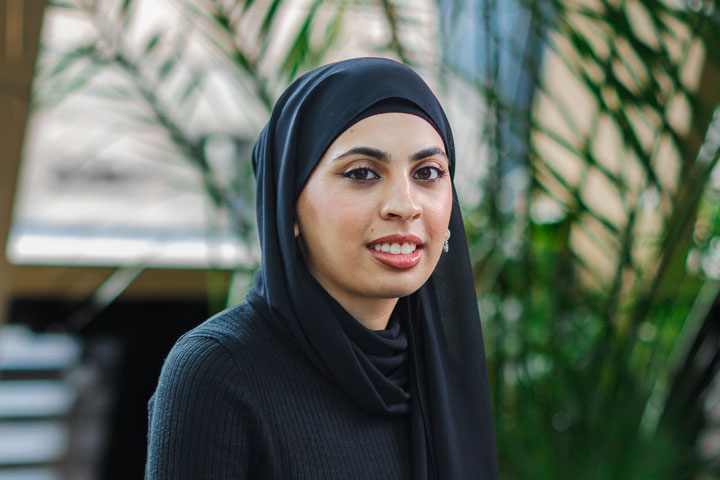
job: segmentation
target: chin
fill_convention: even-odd
[[[396,283],[391,286],[386,286],[388,287],[379,289],[375,287],[374,297],[388,299],[405,297],[414,293],[421,288],[425,281],[420,282],[409,282],[401,284]]]

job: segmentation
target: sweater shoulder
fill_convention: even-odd
[[[222,311],[214,315],[196,327],[185,334],[185,336],[205,336],[217,339],[230,338],[236,337],[241,338],[249,333],[247,329],[250,329],[259,322],[264,322],[263,317],[248,303],[243,303]]]
[[[282,335],[248,303],[243,303],[218,313],[191,330],[181,337],[179,344],[187,343],[191,344],[201,338],[211,339],[231,352],[248,349],[265,348],[270,344],[274,345],[280,342],[286,342]]]
[[[283,368],[289,362],[295,364],[299,363],[306,364],[306,358],[280,328],[264,317],[248,303],[243,303],[216,314],[182,336],[173,348],[171,357],[190,349],[195,363],[209,356],[223,356],[227,362],[232,364],[236,374],[243,376],[249,375],[254,377],[263,372],[270,374],[274,368]]]
[[[162,370],[156,390],[149,404],[148,454],[146,468],[146,479],[246,478],[253,464],[257,433],[257,424],[246,402],[242,373],[230,352],[221,342],[222,336],[200,326],[181,337],[169,353]]]

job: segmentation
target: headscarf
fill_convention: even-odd
[[[450,226],[450,252],[444,253],[429,280],[416,292],[400,299],[385,330],[373,332],[354,320],[312,277],[302,258],[294,233],[295,204],[308,178],[330,144],[345,130],[366,116],[387,112],[404,112],[421,116],[437,130],[444,142],[453,176],[455,155],[451,129],[440,104],[424,81],[410,68],[392,60],[377,58],[359,58],[322,66],[296,79],[277,101],[268,124],[264,127],[253,149],[253,166],[257,181],[257,216],[263,267],[255,273],[255,284],[246,298],[265,318],[281,327],[326,377],[342,389],[360,408],[390,415],[410,414],[414,479],[497,479],[498,473],[481,326],[463,223],[454,187]]]

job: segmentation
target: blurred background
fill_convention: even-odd
[[[254,186],[248,154],[278,95],[298,74],[330,61],[368,55],[394,58],[414,67],[437,93],[455,130],[458,155],[456,182],[463,207],[485,336],[502,479],[720,479],[720,55],[720,6],[713,0],[97,0],[0,0],[0,339],[0,479],[31,480],[143,478],[147,405],[165,355],[177,337],[215,312],[242,301],[260,259],[254,222]]]

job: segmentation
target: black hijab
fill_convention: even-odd
[[[253,149],[253,165],[257,180],[257,215],[263,266],[255,275],[255,285],[246,298],[262,315],[284,329],[323,374],[345,391],[360,408],[390,415],[411,414],[414,479],[495,479],[498,475],[482,335],[464,228],[454,188],[450,230],[450,252],[444,253],[429,280],[414,294],[400,299],[385,331],[371,331],[356,321],[314,280],[304,263],[294,237],[295,203],[309,176],[328,147],[347,127],[368,116],[389,111],[417,114],[433,125],[443,139],[453,175],[455,158],[452,134],[446,116],[431,90],[415,72],[398,62],[377,58],[361,58],[325,65],[298,78],[276,102],[269,123],[262,131]]]

